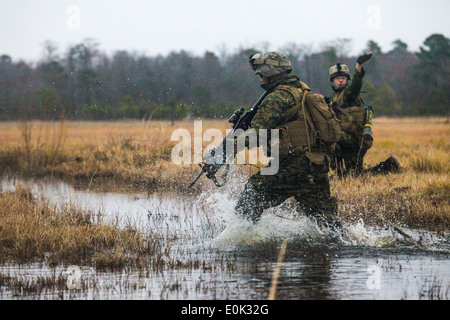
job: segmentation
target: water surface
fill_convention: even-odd
[[[195,198],[172,194],[132,194],[78,190],[61,181],[4,179],[0,183],[2,191],[12,191],[19,185],[27,186],[37,198],[47,199],[57,204],[74,204],[121,227],[132,225],[147,233],[150,229],[171,242],[171,257],[190,264],[189,268],[173,268],[157,272],[127,269],[120,272],[106,272],[83,266],[64,266],[50,267],[44,263],[25,265],[8,264],[1,266],[0,298],[5,299],[194,299],[210,300],[237,299],[267,299],[273,281],[272,276],[275,270],[281,241],[287,241],[287,251],[279,266],[276,299],[448,299],[450,284],[449,235],[438,235],[428,231],[401,229],[422,245],[419,247],[391,228],[370,228],[361,223],[347,226],[350,233],[344,237],[319,228],[315,222],[305,217],[296,215],[295,209],[289,202],[266,212],[258,225],[254,226],[236,217],[233,212],[237,190],[215,190]]]

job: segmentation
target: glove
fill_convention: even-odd
[[[368,61],[372,57],[373,53],[367,53],[361,56],[357,59],[357,63],[361,65]]]

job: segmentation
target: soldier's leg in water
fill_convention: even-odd
[[[255,223],[257,223],[260,219],[264,209],[276,206],[282,203],[288,198],[288,194],[280,194],[271,188],[279,183],[279,182],[276,176],[264,176],[257,173],[249,179],[243,191],[240,195],[237,204],[235,208],[235,212]]]
[[[305,187],[298,190],[295,198],[307,216],[314,217],[320,225],[327,226],[333,229],[341,229],[342,225],[337,217],[338,209],[337,199],[331,196],[330,187],[327,170],[324,166],[314,166],[313,173],[314,178],[313,183],[305,184]]]
[[[326,192],[325,194],[318,192],[311,192],[300,196],[296,197],[297,200],[307,216],[314,218],[318,222],[319,226],[324,227],[328,227],[334,230],[341,231],[343,227],[341,222],[337,215],[338,207],[336,198],[332,197],[324,198],[321,197],[326,197]]]

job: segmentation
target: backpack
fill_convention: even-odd
[[[338,142],[341,137],[341,124],[333,110],[327,105],[322,95],[305,90],[302,101],[302,109],[309,113],[313,121],[312,126],[316,135],[315,138],[326,146],[332,145]]]
[[[309,151],[312,151],[311,145],[316,145],[317,143],[328,152],[333,151],[336,143],[340,140],[342,130],[341,129],[340,121],[337,118],[334,112],[325,101],[324,97],[319,94],[311,92],[311,90],[307,85],[300,81],[300,88],[302,91],[302,96],[300,93],[301,91],[297,88],[291,86],[283,85],[276,88],[287,91],[291,93],[295,100],[295,106],[286,113],[286,119],[287,119],[298,113],[302,114],[308,128],[307,132],[311,132],[313,136],[308,136],[308,143]]]

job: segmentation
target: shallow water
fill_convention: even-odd
[[[77,190],[62,181],[3,179],[0,183],[2,191],[12,191],[19,185],[25,185],[38,198],[44,198],[58,204],[74,204],[121,227],[129,225],[137,226],[144,232],[151,230],[176,241],[172,243],[170,255],[178,260],[194,262],[190,268],[170,269],[154,272],[127,269],[121,272],[103,272],[91,267],[75,266],[59,266],[52,268],[45,264],[18,265],[12,264],[0,266],[0,298],[5,299],[166,299],[174,300],[193,299],[209,300],[238,299],[267,299],[273,282],[271,277],[278,266],[276,299],[448,299],[450,288],[449,235],[439,235],[426,231],[402,229],[415,240],[408,239],[391,228],[374,229],[359,223],[347,226],[349,235],[339,236],[328,230],[321,230],[315,222],[305,217],[298,217],[294,206],[288,202],[276,208],[266,211],[259,224],[254,226],[235,216],[233,210],[239,187],[216,189],[195,199],[172,194],[128,194]],[[287,242],[286,253],[281,263],[276,265],[281,241]]]

